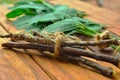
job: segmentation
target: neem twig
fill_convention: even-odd
[[[83,57],[84,56],[96,59],[97,60],[105,61],[113,64],[119,67],[120,69],[120,59],[117,57],[103,54],[99,54],[94,52],[86,51],[88,50],[75,48],[73,47],[78,47],[95,46],[107,45],[111,44],[118,45],[120,44],[119,40],[115,39],[111,39],[95,41],[81,41],[78,39],[74,37],[72,37],[76,39],[74,39],[68,38],[71,36],[66,36],[62,33],[58,33],[58,35],[56,34],[57,36],[54,35],[49,37],[49,39],[43,36],[42,36],[38,33],[34,32],[33,35],[28,34],[24,33],[19,34],[15,34],[3,35],[5,36],[0,35],[0,37],[4,37],[11,38],[11,40],[16,40],[19,42],[11,42],[3,43],[2,46],[5,47],[13,48],[28,49],[33,49],[41,51],[45,55],[60,59],[66,60],[67,59],[71,62],[79,64],[80,63],[82,63],[97,70],[98,71],[102,74],[106,75],[107,76],[113,76],[113,70],[110,68],[102,66],[98,64]],[[21,42],[21,41],[25,41],[26,42]]]
[[[63,50],[65,54],[67,54],[75,56],[84,56],[96,59],[96,60],[105,61],[113,64],[120,68],[120,58],[118,57],[108,55],[102,54],[97,53],[88,51],[86,50],[76,48],[68,47],[63,47],[62,50]]]
[[[112,44],[119,45],[120,43],[117,39],[107,39],[109,40],[105,40],[95,41],[82,41],[78,42],[66,41],[62,43],[62,46],[71,46],[75,45],[84,46],[97,46],[107,44]]]
[[[30,43],[16,42],[6,42],[8,43],[3,43],[2,46],[4,47],[13,48],[26,49],[33,49],[43,51],[48,51],[53,52],[54,50],[54,46],[52,45],[47,45],[34,43]]]
[[[79,64],[82,63],[88,66],[93,68],[94,69],[95,69],[101,73],[102,74],[106,76],[110,76],[109,77],[113,76],[113,69],[109,67],[105,67],[97,63],[82,57],[81,55],[81,57],[77,57],[68,55],[63,55],[67,58],[68,58],[69,61],[73,63]]]
[[[74,63],[78,63],[76,64],[82,63],[97,70],[98,71],[102,74],[106,76],[112,76],[113,72],[112,68],[108,68],[100,65],[94,62],[89,60],[82,57],[73,56],[64,54],[64,49],[58,58],[62,58],[61,57],[73,62]],[[27,43],[13,42],[9,42],[7,43],[3,43],[2,46],[5,47],[16,48],[27,49],[31,49],[42,50],[43,51],[48,50],[52,52],[53,50],[54,52],[54,47],[53,46],[45,45],[38,44],[34,43]]]
[[[28,34],[23,33],[19,34],[14,34],[4,35],[0,35],[0,37],[5,38],[3,37],[13,38],[17,40],[24,40],[24,41],[37,43],[44,44],[52,44],[56,43],[52,40],[46,38],[40,37],[40,36],[36,31],[35,34],[37,36],[32,36]],[[77,40],[77,42],[73,41],[63,41],[61,45],[64,46],[71,46],[71,47],[75,45],[80,46],[96,46],[103,45],[107,45],[111,44],[118,45],[120,44],[120,41],[116,39],[107,39],[107,40],[93,41],[82,41],[78,42]]]
[[[29,34],[21,33],[17,34],[12,34],[4,35],[0,35],[1,38],[5,38],[5,37],[9,38],[13,39],[12,38],[16,40],[24,40],[24,41],[37,43],[44,44],[50,44],[54,43],[46,38],[42,38],[37,36],[33,36]]]
[[[120,59],[117,57],[103,54],[99,54],[99,53],[92,52],[85,50],[76,48],[68,47],[62,47],[61,50],[61,52],[68,55],[77,56],[84,56],[96,59],[97,60],[105,61],[113,64],[120,68]],[[9,42],[7,43],[3,43],[2,46],[5,47],[14,48],[29,49],[33,49],[37,50],[46,51],[54,52],[54,45],[47,45],[43,44],[31,43],[25,43],[13,42]]]

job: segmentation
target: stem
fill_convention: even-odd
[[[53,52],[54,50],[53,51],[54,47],[55,46],[49,45],[40,44],[34,43],[25,43],[21,42],[23,43],[17,42],[6,42],[8,43],[3,43],[2,46],[4,47],[13,48],[26,49],[33,49],[41,51],[49,51]]]
[[[14,34],[4,35],[0,35],[0,37],[4,38],[5,37],[12,38],[18,40],[23,40],[29,42],[33,42],[43,44],[54,44],[55,42],[54,41],[47,38],[45,38],[38,33],[36,32],[35,31],[33,35],[36,35],[34,36],[30,36],[32,35],[21,33],[23,34]],[[110,45],[109,44],[119,45],[120,43],[120,41],[116,39],[107,39],[107,40],[93,41],[88,41],[90,42],[86,41],[75,42],[71,41],[73,42],[69,41],[62,42],[62,46],[75,46],[73,45],[82,46],[97,46],[106,44]]]
[[[4,35],[0,35],[1,38],[8,37],[6,38],[11,38],[17,40],[24,40],[24,41],[37,43],[44,44],[52,44],[54,43],[46,38],[42,38],[37,36],[28,35],[30,34],[20,33],[22,34],[12,34]]]
[[[77,63],[78,64],[82,63],[97,70],[98,71],[102,74],[106,76],[112,76],[113,72],[112,68],[108,68],[100,65],[94,62],[89,60],[82,57],[73,56],[64,54],[64,49],[63,51],[62,49],[63,53],[60,54],[59,58],[61,58],[61,57],[65,59],[66,61],[66,59],[73,62],[73,63]],[[31,43],[23,43],[13,42],[9,42],[7,43],[3,43],[2,46],[5,47],[14,48],[29,49],[33,49],[45,51],[47,50],[53,52],[54,50],[53,51],[54,47],[53,46],[41,44]],[[65,49],[65,48],[66,47],[62,48]],[[46,53],[45,55],[47,55]]]
[[[112,44],[119,45],[119,41],[116,39],[108,39],[108,40],[94,41],[89,41],[88,43],[88,41],[74,42],[69,42],[71,41],[67,42],[69,41],[63,42],[62,46],[71,46],[75,45],[84,46],[97,46],[107,44]]]
[[[68,55],[77,56],[84,56],[96,59],[97,60],[105,61],[113,64],[120,68],[120,59],[117,57],[108,55],[102,54],[97,53],[88,51],[86,50],[76,48],[68,47],[62,47],[61,50],[62,48],[61,53],[63,53]],[[3,43],[2,46],[5,47],[14,48],[29,49],[33,49],[43,51],[47,51],[54,52],[54,45],[47,45],[43,44],[31,43],[25,43],[13,42],[9,42],[7,43]]]
[[[96,59],[96,60],[105,61],[113,64],[120,68],[120,58],[118,57],[108,55],[102,54],[97,53],[88,51],[86,50],[76,48],[68,47],[63,47],[62,50],[63,50],[65,54],[67,54],[75,56],[84,56]]]
[[[82,63],[88,66],[93,68],[94,69],[98,71],[102,74],[106,76],[107,76],[111,77],[113,74],[113,69],[109,67],[105,67],[97,63],[82,57],[74,57],[76,56],[72,57],[74,56],[65,55],[64,56],[68,58],[71,62],[79,64]]]

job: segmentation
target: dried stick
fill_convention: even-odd
[[[23,40],[27,42],[31,42],[45,44],[52,44],[53,42],[46,38],[39,37],[37,36],[33,36],[29,34],[24,33],[20,33],[18,34],[12,34],[4,35],[0,35],[1,38],[6,38],[4,37],[10,38],[14,40],[14,39],[17,40]]]
[[[106,44],[110,44],[119,45],[120,43],[117,39],[107,39],[107,40],[93,41],[88,41],[74,42],[66,41],[62,43],[62,46],[71,46],[75,45],[84,46],[97,46]]]
[[[54,44],[55,42],[53,40],[41,37],[40,36],[38,33],[33,34],[37,36],[32,36],[28,34],[22,33],[20,34],[12,34],[4,35],[0,35],[0,37],[5,38],[3,37],[13,38],[17,40],[24,40],[24,41],[37,43],[44,44]],[[63,43],[60,45],[65,46],[71,46],[71,47],[75,45],[80,46],[96,46],[108,44],[109,45],[110,44],[119,45],[120,43],[120,41],[116,39],[107,39],[107,40],[93,41],[82,41],[78,42],[68,41],[61,42]]]
[[[83,63],[84,64],[88,66],[93,68],[94,69],[95,69],[101,73],[102,74],[106,76],[110,76],[109,77],[113,76],[114,72],[113,74],[113,69],[109,67],[105,67],[97,63],[82,57],[77,57],[63,54],[65,57],[66,58],[71,62],[77,64]]]
[[[105,61],[113,64],[120,68],[120,58],[115,56],[106,55],[104,54],[100,54],[95,52],[91,52],[86,50],[76,48],[68,47],[63,47],[62,50],[63,50],[65,54],[67,54],[75,56],[84,56],[96,59],[96,60]]]
[[[68,54],[66,55],[79,56],[84,56],[96,59],[96,60],[105,61],[113,64],[120,68],[120,59],[118,57],[114,56],[113,56],[102,54],[97,53],[88,51],[86,50],[76,48],[68,47],[62,47],[61,49],[61,53]],[[47,45],[43,44],[31,43],[23,43],[13,42],[9,42],[7,43],[3,43],[2,46],[5,47],[14,48],[29,49],[33,49],[37,50],[46,51],[54,52],[54,45]]]
[[[82,63],[97,70],[98,71],[102,74],[106,76],[112,76],[113,74],[113,69],[111,68],[105,67],[98,64],[94,62],[89,60],[82,57],[72,56],[64,54],[64,49],[58,58],[61,58],[61,56],[63,60],[63,57],[66,61],[66,59],[73,62],[73,63],[77,63],[78,64]],[[33,43],[25,43],[13,42],[9,42],[7,43],[3,43],[2,46],[5,47],[14,48],[29,49],[33,49],[45,51],[46,50],[50,51],[54,51],[54,46],[45,45]]]
[[[4,47],[13,48],[26,49],[33,49],[43,51],[48,51],[53,52],[54,50],[54,46],[52,45],[47,45],[34,43],[30,43],[16,42],[6,42],[8,43],[3,43],[2,46]]]

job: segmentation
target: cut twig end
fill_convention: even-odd
[[[120,68],[120,60],[118,63],[118,68]]]
[[[120,74],[120,72],[116,72],[114,71],[112,75],[112,78],[115,80],[119,80]]]
[[[104,70],[107,72],[101,73],[104,75],[109,77],[114,76],[112,75],[116,72],[112,69],[114,68],[109,67],[108,69]],[[109,70],[107,71],[105,70]]]
[[[8,34],[4,35],[0,34],[0,38],[5,38],[10,36],[12,34]]]

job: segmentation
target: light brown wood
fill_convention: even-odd
[[[40,65],[37,65],[29,55],[22,52],[14,51],[7,49],[3,49],[1,46],[2,43],[8,41],[8,39],[4,39],[0,38],[0,80],[50,80],[50,79],[46,73],[38,66]],[[9,31],[14,33],[15,32],[16,32],[15,28],[11,25],[9,21],[6,21],[6,20],[5,16],[4,11],[0,11],[2,15],[0,15],[1,19],[0,17],[0,23],[4,26],[0,26],[0,34],[7,34],[7,32],[2,28],[5,26],[7,26],[7,30],[9,30]],[[6,7],[3,6],[2,8],[7,11]]]
[[[0,56],[0,66],[2,66],[1,68],[0,71],[0,75],[3,75],[2,79],[0,76],[0,79],[6,80],[10,77],[11,80],[26,80],[28,79],[33,80],[37,79],[40,80],[50,80],[48,79],[57,80],[111,80],[111,78],[106,77],[96,72],[91,69],[85,67],[81,65],[82,66],[73,65],[75,64],[61,62],[54,59],[47,58],[37,55],[32,55],[30,56],[26,53],[22,53],[13,51],[6,49],[6,50],[1,47],[0,48],[0,55],[2,55],[2,59]],[[97,22],[103,23],[109,26],[111,28],[108,28],[110,31],[118,35],[120,35],[119,29],[120,29],[119,25],[120,21],[119,22],[120,16],[116,13],[112,12],[105,9],[102,9],[77,0],[73,1],[74,0],[53,0],[55,1],[51,1],[51,3],[56,4],[64,4],[77,9],[80,10],[86,11],[90,16],[86,18],[88,18]],[[9,22],[11,21],[6,20],[5,15],[8,11],[5,6],[0,6],[2,8],[0,15],[1,18],[0,21],[4,27],[8,29],[11,32],[15,32],[18,30]],[[112,65],[104,62],[96,61],[97,62],[105,66],[110,66],[114,68],[117,72],[120,72],[120,69],[119,69]],[[118,78],[115,80],[120,80],[120,78]],[[114,15],[114,17],[111,17],[111,15]],[[0,29],[0,31],[4,31],[2,30]],[[6,33],[4,32],[3,32],[1,33]],[[7,66],[5,67],[4,67],[3,66]],[[15,79],[14,78],[15,76]]]

